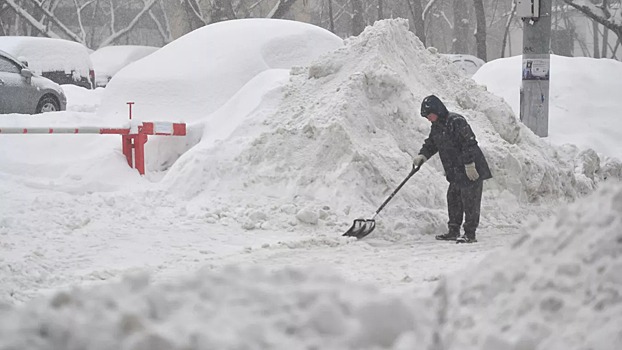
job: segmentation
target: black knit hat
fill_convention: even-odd
[[[425,98],[424,99],[421,104],[421,116],[425,118],[432,112],[440,117],[444,117],[448,115],[448,110],[439,98],[434,95],[430,95]]]

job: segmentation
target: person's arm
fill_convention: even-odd
[[[428,137],[424,142],[419,152],[419,154],[424,156],[425,158],[426,156],[426,160],[429,159],[438,152],[437,146],[431,137]]]
[[[454,123],[454,129],[461,147],[462,151],[462,164],[467,164],[474,163],[475,159],[476,150],[478,145],[475,135],[467,121],[463,118],[456,118]]]
[[[462,157],[461,161],[465,168],[465,173],[469,180],[476,181],[479,177],[475,162],[475,156],[477,148],[477,142],[474,134],[467,121],[462,117],[455,119],[454,129],[461,145],[462,151],[461,153]]]

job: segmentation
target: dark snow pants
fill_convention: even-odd
[[[448,213],[449,219],[448,224],[449,232],[459,235],[460,229],[464,219],[464,230],[466,235],[471,238],[475,238],[475,232],[479,224],[481,200],[483,188],[483,181],[479,180],[462,187],[456,183],[450,183],[447,192]]]

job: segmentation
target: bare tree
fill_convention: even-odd
[[[180,3],[185,19],[187,20],[190,31],[201,27],[206,24],[204,17],[198,2],[195,0],[181,0]],[[216,16],[211,19],[215,22],[227,19],[225,6],[221,4],[223,0],[214,0],[212,8],[213,9],[212,16]]]
[[[130,33],[137,25],[141,18],[151,11],[157,0],[142,0],[130,3],[134,8],[139,7],[136,13],[129,17],[128,21],[120,26],[117,25],[117,12],[119,8],[113,0],[108,0],[108,6],[107,13],[100,5],[98,0],[73,0],[67,4],[73,4],[76,14],[71,23],[64,23],[56,13],[58,0],[46,5],[44,1],[34,0],[26,0],[19,2],[15,0],[4,0],[5,5],[16,13],[16,18],[21,18],[31,27],[44,36],[55,38],[65,37],[90,47],[96,48],[109,45]],[[96,20],[95,16],[87,17],[83,16],[87,9],[94,12],[98,11],[103,17],[107,17],[108,22],[104,27],[108,27],[109,33],[101,38],[96,44],[94,40],[94,35],[86,35],[87,27],[94,29],[99,24],[90,20]],[[41,17],[36,19],[33,13],[40,13]],[[65,6],[63,10],[67,11],[69,7]],[[127,7],[129,2],[122,3]],[[71,28],[78,28],[78,32]]]
[[[481,60],[487,61],[487,52],[486,37],[487,35],[486,16],[484,8],[483,0],[474,0],[474,5],[477,22],[477,25],[475,34],[477,55]]]
[[[512,22],[513,17],[515,16],[517,3],[516,5],[516,0],[513,0],[511,9],[508,15],[507,14],[507,19],[503,36],[501,48],[501,56],[499,57],[505,57],[505,49],[507,42],[508,35],[510,30],[510,26]]]
[[[288,12],[291,7],[297,0],[279,0],[270,13],[267,17],[270,18],[284,18],[285,14]]]
[[[363,31],[365,27],[365,23],[363,15],[363,5],[362,0],[350,0],[352,8],[352,35],[357,36]]]
[[[333,11],[333,0],[328,0],[329,21],[329,30],[333,33],[335,33],[335,27]]]
[[[162,20],[159,20],[157,16],[154,14],[153,9],[149,9],[149,15],[152,20],[156,26],[158,32],[163,42],[166,43],[173,41],[172,33],[170,29],[170,24],[168,16],[164,8],[162,0],[158,0],[158,7],[160,8],[162,15]],[[148,1],[144,0],[142,1]]]
[[[469,20],[467,4],[464,0],[453,0],[454,18],[453,32],[454,34],[452,48],[452,53],[460,54],[464,54],[468,53],[468,46]]]
[[[590,2],[579,0],[562,0],[567,4],[580,11],[586,16],[596,22],[602,25],[617,35],[618,40],[622,40],[622,22],[616,19],[609,10],[608,4],[608,0],[603,0],[597,5]],[[620,8],[622,5],[622,1],[618,0],[618,11],[622,11]]]
[[[603,29],[603,38],[602,43],[603,41],[601,57],[605,58],[606,56],[607,58],[608,39],[608,35],[609,31],[605,26]],[[604,0],[602,6],[604,10],[609,11],[608,6],[608,1]]]
[[[14,10],[17,15],[25,20],[42,34],[54,38],[60,38],[59,34],[58,34],[36,19],[24,8],[14,0],[5,0],[5,3]],[[58,26],[61,31],[62,31],[73,40],[85,44],[84,39],[77,35],[61,22],[51,13],[47,9],[43,8],[39,2],[35,0],[29,0],[35,5],[52,21]]]
[[[415,29],[415,34],[421,41],[425,46],[426,42],[425,27],[425,22],[423,8],[420,0],[406,0],[408,6],[412,17]]]
[[[155,4],[157,0],[149,0],[140,11],[130,22],[128,25],[117,31],[114,27],[111,26],[111,31],[112,33],[99,44],[98,47],[102,47],[107,46],[111,44],[118,39],[126,34],[135,27],[141,17],[147,13]]]

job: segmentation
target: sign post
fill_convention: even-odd
[[[550,57],[551,18],[552,0],[518,0],[517,13],[524,21],[523,37],[522,80],[520,92],[520,120],[536,134],[541,137],[548,137],[549,105]]]

